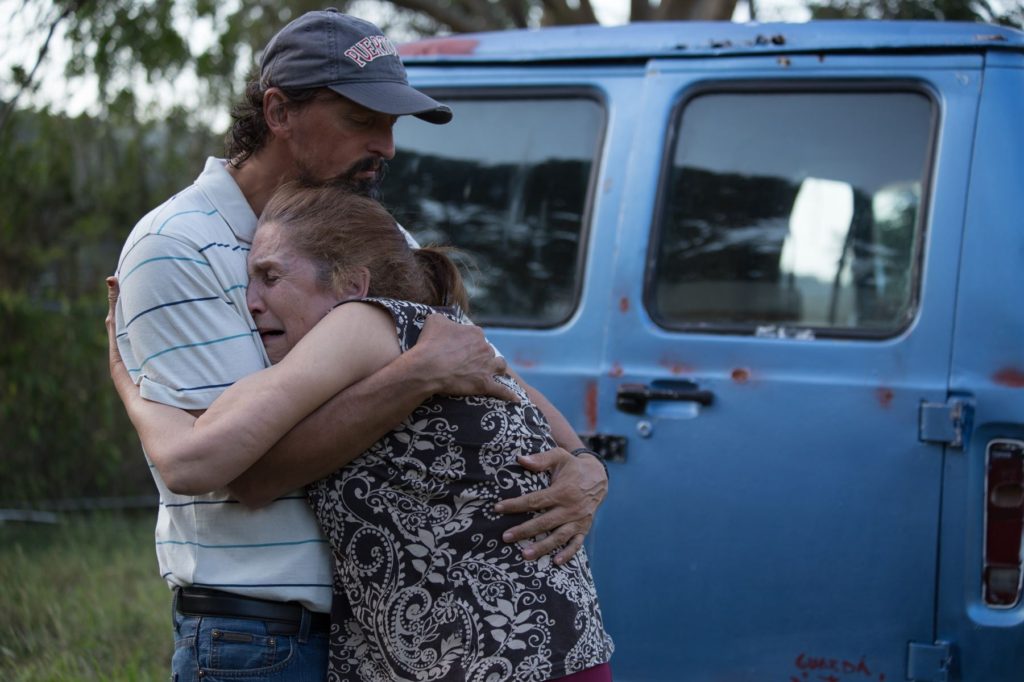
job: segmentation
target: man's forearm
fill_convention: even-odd
[[[420,404],[433,394],[436,387],[417,376],[413,354],[407,352],[377,372],[339,393],[292,429],[265,455],[228,486],[230,492],[247,506],[259,507],[284,494],[330,474],[353,460],[398,424]]]

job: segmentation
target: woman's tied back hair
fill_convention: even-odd
[[[411,249],[392,215],[376,200],[353,193],[341,184],[312,185],[291,181],[278,189],[262,212],[259,225],[278,224],[292,248],[315,263],[321,287],[335,291],[342,291],[349,275],[359,268],[366,268],[370,276],[368,296],[405,300],[435,306],[458,305],[468,313],[468,297],[458,269],[447,254],[448,249],[437,247]]]

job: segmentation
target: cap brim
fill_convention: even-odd
[[[371,110],[393,115],[412,115],[434,124],[447,124],[453,117],[451,109],[410,86],[397,82],[379,81],[377,82],[343,83],[326,86],[339,94]]]

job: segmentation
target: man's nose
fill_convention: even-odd
[[[376,127],[368,146],[368,151],[386,160],[390,160],[394,158],[395,154],[395,149],[393,132],[392,128],[393,122],[387,120]]]

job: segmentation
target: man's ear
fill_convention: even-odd
[[[280,88],[272,87],[266,90],[263,97],[263,115],[268,127],[275,137],[288,137],[290,133],[290,119],[291,109],[288,105],[289,101]]]

